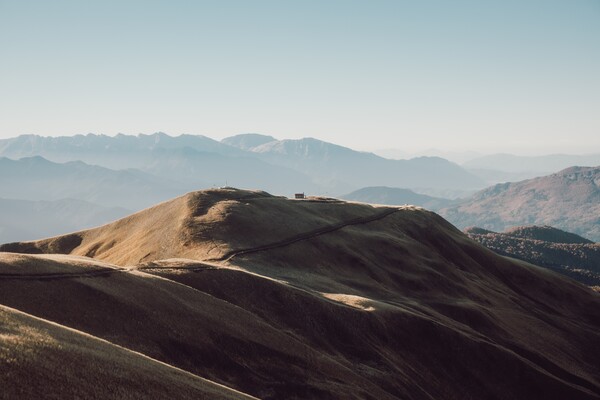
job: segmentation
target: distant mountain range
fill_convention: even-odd
[[[115,207],[105,207],[81,200],[67,199],[52,201],[33,201],[9,199],[0,199],[0,243],[37,239],[64,234],[104,224],[125,216],[132,212],[127,209]]]
[[[89,165],[79,161],[60,163],[51,162],[39,156],[20,159],[16,161],[1,156],[0,161],[0,196],[4,198],[20,199],[36,201],[41,200],[51,201],[69,198],[83,200],[109,207],[122,207],[132,210],[138,210],[165,200],[173,196],[180,195],[187,191],[185,187],[179,183],[161,178],[135,169],[121,170],[114,170],[102,167]]]
[[[119,134],[114,137],[94,134],[52,137],[44,137],[36,135],[23,135],[13,138],[0,140],[0,156],[16,159],[35,156],[41,156],[55,162],[82,161],[89,164],[102,166],[113,169],[137,168],[141,169],[152,162],[156,156],[155,150],[163,150],[187,148],[202,152],[213,153],[231,156],[242,155],[243,152],[234,147],[226,145],[202,135],[182,135],[175,138],[161,132],[149,135],[140,134],[136,136]]]
[[[318,183],[328,188],[331,194],[347,192],[365,186],[381,185],[417,189],[422,192],[436,193],[442,190],[453,190],[459,193],[486,185],[483,181],[455,164],[438,157],[421,157],[408,160],[389,160],[371,153],[361,152],[311,138],[295,140],[273,140],[270,136],[261,137],[254,135],[248,138],[244,134],[229,138],[224,139],[224,143],[236,144],[267,162],[299,171],[311,177]],[[250,148],[246,139],[252,139],[259,145]]]
[[[200,189],[229,186],[250,189],[258,188],[275,194],[289,196],[297,192],[319,195],[335,196],[372,184],[413,188],[421,192],[442,193],[452,196],[472,192],[485,186],[482,181],[457,165],[440,158],[420,158],[409,160],[388,160],[370,153],[359,152],[344,147],[310,138],[297,140],[278,140],[270,136],[255,134],[236,135],[219,141],[201,135],[184,135],[172,137],[163,133],[132,136],[120,134],[114,137],[92,134],[67,137],[43,137],[35,135],[24,135],[14,138],[0,140],[0,198],[23,200],[24,225],[28,226],[35,213],[25,213],[26,206],[40,201],[69,203],[74,199],[90,203],[89,215],[96,215],[99,211],[92,207],[117,207],[137,211],[170,198]],[[82,218],[76,206],[73,213],[58,213],[60,219],[45,218],[37,233],[11,226],[5,221],[1,228],[5,231],[0,237],[4,241],[9,241],[38,238],[42,235],[56,235],[71,229],[90,227],[81,221],[109,222],[105,219]]]
[[[572,166],[591,166],[600,165],[600,153],[595,154],[579,155],[556,154],[539,156],[520,156],[509,154],[495,154],[478,157],[470,160],[461,165],[467,169],[492,170],[513,173],[533,173],[538,175],[543,174],[547,174],[562,170]]]
[[[203,152],[186,147],[178,149],[160,149],[154,150],[152,160],[144,166],[144,171],[168,180],[176,181],[183,184],[187,191],[192,191],[198,188],[220,187],[226,185],[249,189],[260,188],[267,188],[270,192],[289,195],[297,191],[304,191],[310,193],[322,193],[325,189],[307,175],[290,168],[275,166],[260,159],[244,155],[235,157],[217,153]]]
[[[600,165],[600,153],[596,154],[578,155],[555,154],[540,156],[520,156],[509,154],[495,154],[478,157],[470,160],[461,164],[468,171],[490,184],[519,181],[553,173],[574,166],[595,166]]]
[[[431,156],[444,158],[458,164],[462,164],[476,158],[482,157],[482,154],[474,151],[446,151],[433,148],[415,152],[411,152],[400,149],[389,149],[379,149],[374,151],[374,153],[385,158],[396,159],[407,159],[426,156],[431,158]]]
[[[374,152],[383,157],[395,159],[406,159],[425,155],[441,157],[455,162],[490,185],[499,183],[519,181],[553,173],[574,166],[595,166],[600,165],[600,153],[593,153],[581,155],[563,154],[554,154],[535,156],[524,156],[502,153],[484,155],[471,151],[456,152],[431,149],[416,153],[412,153],[397,149],[381,149]]]
[[[440,210],[440,214],[461,229],[471,226],[478,226],[494,231],[501,231],[511,227],[522,225],[549,225],[582,235],[595,241],[600,241],[600,167],[572,167],[550,175],[514,183],[499,184],[479,192],[460,204]]]
[[[540,172],[528,171],[510,172],[492,169],[476,168],[465,168],[470,172],[486,182],[488,187],[499,183],[514,182],[534,178],[543,175],[548,175],[551,171]],[[553,171],[557,171],[560,169],[552,170]]]
[[[271,136],[264,135],[258,134],[240,134],[223,139],[221,142],[228,145],[244,150],[251,150],[266,143],[277,142],[277,139]]]
[[[384,187],[366,187],[339,197],[348,200],[379,204],[396,205],[410,204],[420,206],[437,212],[461,229],[476,226],[495,231],[500,231],[512,227],[531,224],[550,225],[578,233],[596,241],[600,241],[600,167],[573,167],[550,175],[513,183],[498,184],[483,190],[467,198],[454,200],[423,195],[407,189]]]
[[[356,201],[374,204],[397,205],[403,205],[407,204],[419,206],[434,211],[448,206],[456,202],[449,199],[440,198],[419,194],[407,189],[384,187],[366,187],[339,197],[345,200]]]
[[[388,204],[412,204],[435,210],[462,229],[474,225],[497,231],[513,226],[531,224],[548,224],[600,240],[600,196],[598,186],[598,168],[574,168],[544,177],[513,183],[504,183],[484,189],[484,180],[460,166],[439,157],[421,157],[408,160],[392,160],[314,139],[282,140],[259,134],[241,134],[217,141],[205,136],[193,135],[170,136],[163,133],[149,135],[118,135],[114,137],[93,134],[54,138],[29,135],[0,140],[0,198],[53,201],[65,199],[78,199],[106,207],[120,207],[135,211],[184,193],[204,188],[230,186],[249,189],[258,188],[274,194],[289,196],[296,192],[345,198],[357,201]],[[466,164],[470,167],[505,167],[505,172],[493,170],[472,170],[487,180],[500,180],[509,176],[521,176],[515,171],[531,165],[509,166],[518,163],[512,156],[499,155],[475,159]],[[571,156],[549,156],[527,161],[545,167],[572,160]],[[579,161],[593,161],[595,156],[590,156],[580,156]],[[461,196],[464,200],[451,200]],[[482,190],[471,197],[476,190]]]
[[[499,254],[515,258],[553,270],[587,285],[600,287],[600,243],[594,243],[578,235],[547,226],[528,226],[512,228],[503,233],[498,233],[479,228],[466,228],[465,233],[471,238]]]
[[[209,187],[215,185],[222,186],[231,181],[239,188],[259,188],[278,194],[289,194],[297,191],[314,192],[320,194],[338,195],[369,185],[382,185],[411,188],[427,193],[436,193],[440,191],[451,191],[457,195],[483,188],[486,182],[453,163],[439,157],[424,157],[407,160],[389,160],[378,156],[310,138],[295,140],[277,140],[269,136],[254,134],[236,135],[220,142],[204,136],[184,135],[172,137],[162,133],[135,136],[119,135],[113,137],[91,134],[57,138],[26,135],[0,141],[0,156],[16,159],[35,156],[41,156],[55,162],[80,161],[113,169],[134,168],[166,178],[195,184],[194,189]]]

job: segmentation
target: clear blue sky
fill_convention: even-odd
[[[315,137],[360,149],[393,148],[412,150],[427,148],[530,152],[600,152],[600,0],[353,1],[349,0],[250,1],[56,0],[0,0],[0,138],[21,134],[66,135],[91,132],[109,134],[166,132],[170,134],[193,133],[218,138],[245,132],[259,132],[282,138]]]

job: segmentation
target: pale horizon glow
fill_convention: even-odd
[[[267,1],[148,1],[0,0],[0,139],[25,134],[52,136],[93,133],[110,135],[164,132],[170,135],[201,134],[217,140],[240,133],[254,132],[285,139],[313,137],[359,150],[396,149],[414,153],[432,149],[457,152],[472,151],[489,154],[503,152],[526,155],[557,153],[584,154],[600,152],[600,2],[592,0],[463,1],[388,1],[366,2],[340,0],[293,2]]]

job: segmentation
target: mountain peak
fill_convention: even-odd
[[[456,206],[440,210],[443,216],[463,230],[466,226],[477,225],[498,232],[514,226],[533,225],[549,225],[585,236],[595,241],[600,241],[600,226],[598,218],[600,214],[600,167],[571,167],[556,173],[522,181],[499,184],[481,191]]]
[[[271,142],[276,141],[275,137],[254,133],[247,133],[228,137],[221,140],[222,143],[245,150],[250,150],[255,147],[259,146],[263,144]]]
[[[555,174],[564,176],[569,175],[578,176],[576,175],[588,176],[598,174],[600,173],[600,166],[595,167],[578,166],[574,166],[561,170]]]

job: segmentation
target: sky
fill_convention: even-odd
[[[0,0],[0,139],[29,133],[50,136],[96,133],[109,135],[165,132],[172,135],[201,134],[217,139],[249,131],[282,138],[314,137],[361,150],[391,148],[409,152],[433,148],[449,151],[509,152],[523,154],[600,152],[600,0],[423,0],[419,1],[297,0],[189,0],[97,0]]]

